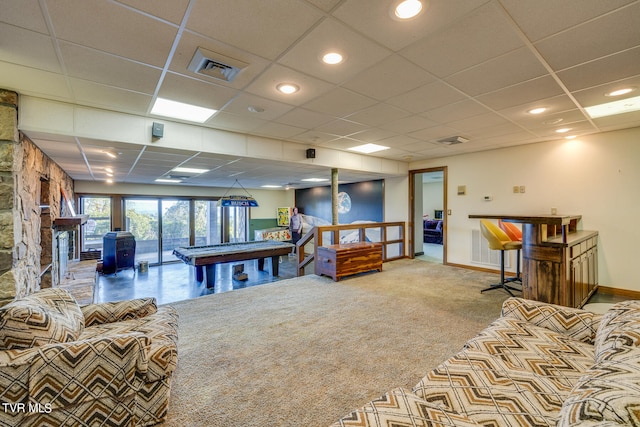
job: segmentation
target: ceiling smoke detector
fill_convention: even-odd
[[[437,140],[437,142],[446,145],[452,145],[457,144],[464,143],[469,141],[469,139],[461,136],[453,136],[451,137],[445,138]]]
[[[188,67],[189,70],[195,73],[211,77],[229,82],[232,82],[237,76],[248,64],[238,60],[198,47]]]

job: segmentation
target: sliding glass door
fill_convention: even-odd
[[[136,244],[136,250],[135,257],[136,263],[142,261],[147,261],[151,264],[157,264],[161,262],[160,257],[160,200],[151,198],[126,198],[124,201],[124,229],[130,232],[135,236]]]
[[[179,200],[161,199],[161,219],[160,223],[161,233],[161,258],[160,262],[172,261],[176,259],[172,252],[174,248],[179,247],[190,246],[190,214],[189,200]]]

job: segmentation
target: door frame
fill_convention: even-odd
[[[416,243],[414,240],[416,223],[414,219],[416,214],[415,187],[415,178],[417,174],[420,174],[432,172],[443,172],[443,265],[447,265],[447,230],[448,216],[449,212],[447,199],[448,191],[448,166],[441,166],[436,167],[413,170],[409,170],[409,222],[409,257],[414,260],[415,256],[415,247]],[[421,206],[419,210],[423,210]],[[419,225],[422,229],[422,224]]]

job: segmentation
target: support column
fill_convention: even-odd
[[[338,195],[338,169],[334,167],[331,171],[331,190],[332,212],[332,225],[339,225],[339,217],[338,202],[339,204]]]
[[[19,140],[19,135],[17,123],[18,93],[0,88],[0,306],[12,301],[16,294],[16,281],[13,269],[13,254],[15,245],[14,226],[14,205],[15,201],[13,168],[15,147]]]

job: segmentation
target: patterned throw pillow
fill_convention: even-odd
[[[67,342],[76,340],[84,329],[84,317],[75,299],[66,290],[59,288],[52,288],[39,291],[25,297],[16,300],[0,308],[0,349],[24,349],[51,343]]]
[[[614,426],[640,426],[640,349],[635,348],[616,360],[606,360],[596,364],[576,383],[561,409],[559,427]]]
[[[605,313],[601,321],[596,334],[595,345],[595,361],[598,362],[609,359],[616,359],[620,357],[624,357],[624,354],[640,346],[640,301],[636,300],[630,300],[616,304]]]

